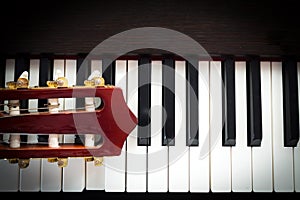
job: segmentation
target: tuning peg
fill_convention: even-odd
[[[16,89],[17,87],[17,82],[12,81],[8,81],[7,83],[6,81],[6,84],[9,90],[10,89]]]
[[[28,167],[30,163],[30,159],[19,159],[18,162],[19,168],[23,169]]]
[[[94,162],[94,166],[102,166],[103,164],[103,157],[86,157],[85,160],[87,162]]]
[[[59,158],[58,157],[57,162],[58,167],[63,168],[67,166],[68,164],[68,158]]]
[[[16,84],[18,89],[19,88],[25,89],[29,87],[28,72],[26,71],[24,71],[20,76],[17,81]]]

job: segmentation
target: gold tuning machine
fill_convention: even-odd
[[[67,166],[68,164],[68,158],[48,158],[48,162],[50,163],[54,163],[57,162],[58,167],[63,168]]]
[[[96,86],[94,87],[101,86],[105,86],[105,81],[103,77],[101,75],[100,71],[96,70],[92,72],[90,76],[89,76],[87,80],[84,81],[84,85],[87,86],[91,87]]]
[[[8,81],[10,82],[6,82],[6,84],[9,90],[10,89],[17,89],[17,82],[13,81]]]
[[[93,79],[89,80],[85,80],[84,83],[85,86],[103,86],[105,85],[105,81],[103,77],[94,77]]]
[[[28,72],[26,71],[24,71],[17,80],[16,82],[14,81],[8,81],[6,84],[9,90],[10,89],[28,89],[29,87]]]
[[[87,162],[94,162],[94,166],[102,166],[103,164],[103,159],[104,161],[103,157],[86,157],[85,160]]]
[[[11,164],[18,164],[19,168],[24,169],[28,167],[30,163],[30,159],[25,159],[11,158],[13,159],[8,159],[8,162]]]
[[[68,86],[68,79],[65,77],[58,77],[56,80],[52,81],[47,81],[47,83],[48,87],[55,88],[67,88]]]

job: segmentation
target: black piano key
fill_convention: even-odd
[[[294,60],[284,60],[282,64],[283,64],[282,68],[283,84],[283,107],[284,129],[284,146],[287,147],[296,147],[299,140],[299,112],[298,97],[297,66],[297,62]]]
[[[77,85],[84,85],[84,81],[87,80],[91,73],[90,60],[85,60],[85,55],[81,54],[79,54],[76,63],[77,72],[76,81]],[[84,108],[85,104],[85,99],[83,98],[77,98],[76,101],[76,108]]]
[[[248,142],[248,146],[259,146],[261,145],[262,137],[262,121],[261,98],[261,88],[260,67],[260,63],[259,59],[255,58],[254,59],[248,62],[247,63],[246,70],[246,74],[247,96],[247,130]]]
[[[199,129],[198,131],[199,123],[199,119],[198,121],[199,116],[198,107],[199,109],[198,98],[198,63],[196,60],[194,63],[186,62],[186,75],[187,83],[186,87],[187,103],[187,109],[186,107],[187,113],[186,121],[187,123],[187,138],[186,136],[187,142],[187,146],[198,146],[199,144]]]
[[[48,54],[42,54],[40,58],[39,75],[39,87],[47,87],[47,81],[52,81],[53,79],[53,59],[52,55]],[[47,106],[48,100],[46,99],[39,99],[38,102],[38,107],[41,108],[45,108],[46,104]],[[48,111],[44,109],[43,109],[39,109],[39,112]]]
[[[103,59],[102,62],[102,77],[104,78],[105,82],[105,84],[110,85],[114,85],[115,83],[115,61],[111,61],[110,59]]]
[[[143,56],[139,59],[138,76],[138,120],[138,140],[137,142],[138,146],[150,146],[151,144],[151,120],[150,116],[151,100],[151,71],[150,60],[147,56]]]
[[[29,56],[26,54],[20,54],[19,56],[18,54],[15,60],[15,72],[14,77],[16,82],[18,78],[19,78],[24,71],[27,71],[29,76],[30,76],[29,72],[30,60]],[[28,113],[28,110],[25,109],[28,109],[28,100],[20,100],[20,109],[21,109],[20,113]]]
[[[40,58],[39,75],[39,87],[47,87],[47,81],[52,81],[53,79],[53,55],[49,54],[42,54]],[[39,112],[44,112],[49,110],[47,109],[42,109],[46,107],[48,103],[48,99],[39,99],[38,102]],[[39,135],[38,138],[38,142],[41,143],[47,143],[48,141],[48,135]]]
[[[226,58],[222,63],[222,68],[221,66],[222,74],[222,79],[224,86],[222,94],[222,99],[223,105],[222,110],[222,114],[224,125],[222,131],[222,145],[225,146],[235,146],[236,142],[236,125],[235,120],[236,122],[235,99],[235,67],[234,60],[230,58]]]
[[[163,86],[162,91],[162,105],[165,111],[163,114],[162,118],[164,123],[163,125],[162,132],[162,145],[167,146],[174,146],[175,144],[175,63],[174,59],[168,58],[167,58],[163,60],[162,73],[162,82]]]

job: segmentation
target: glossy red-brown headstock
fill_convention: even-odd
[[[18,158],[22,159],[33,158],[50,158],[57,157],[61,158],[74,157],[89,157],[116,156],[120,155],[125,140],[137,124],[137,118],[131,111],[125,102],[121,88],[110,86],[101,86],[97,87],[84,87],[62,88],[34,88],[18,90],[4,89],[0,89],[0,101],[9,100],[39,99],[62,98],[74,98],[99,97],[103,103],[102,107],[91,112],[83,110],[70,111],[54,113],[44,112],[32,114],[23,114],[15,116],[0,116],[0,134],[12,133],[40,134],[38,135],[46,134],[100,134],[103,140],[102,145],[94,147],[86,147],[82,145],[71,144],[61,145],[56,148],[51,148],[46,145],[23,145],[22,143],[20,148],[11,148],[6,144],[0,144],[0,158]]]

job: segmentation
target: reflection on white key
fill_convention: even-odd
[[[199,61],[199,72],[198,85],[199,107],[199,146],[190,147],[190,192],[209,192],[210,188],[209,181],[209,139],[208,141],[209,135],[209,61]]]
[[[252,147],[252,164],[253,170],[252,168],[253,180],[253,192],[273,192],[273,184],[272,153],[272,136],[271,105],[272,107],[271,100],[271,73],[270,62],[261,62],[261,96],[262,102],[261,107],[262,105],[262,131],[263,137],[262,142],[260,147]]]
[[[246,62],[235,62],[235,89],[236,101],[235,99],[236,107],[236,146],[232,147],[232,192],[251,192],[252,188],[251,165],[251,147],[247,147],[247,114],[246,79]]]
[[[105,188],[105,172],[104,163],[106,162],[106,158],[104,158],[104,162],[103,165],[99,166],[96,166],[94,162],[86,162],[86,187],[85,185],[86,190],[104,190]]]
[[[124,192],[125,190],[125,183],[126,161],[126,142],[125,142],[120,155],[115,157],[106,157],[105,160],[105,191],[108,192]],[[122,88],[124,98],[127,102],[127,79],[126,75],[127,73],[127,69],[126,60],[117,60],[116,62],[115,77],[115,85]]]
[[[105,169],[104,165],[98,166],[96,166],[94,162],[86,162],[86,187],[85,185],[86,190],[104,190],[105,186]],[[98,69],[94,65],[98,66],[99,62],[102,63],[100,61],[96,62],[93,59],[91,63],[91,68],[94,69],[91,74],[88,78],[88,80],[92,80],[94,77],[101,76],[101,72],[99,68],[101,68],[101,64]],[[86,97],[85,100],[85,110],[88,111],[95,111],[95,98],[90,97]],[[95,135],[91,134],[85,134],[85,146],[87,147],[91,147],[95,146]],[[104,158],[104,162],[106,162],[106,158]]]
[[[210,144],[211,154],[210,152],[211,164],[210,166],[211,170],[211,192],[231,192],[231,151],[230,147],[223,147],[222,144],[222,94],[222,90],[221,65],[221,61],[211,61],[210,64],[210,126]]]
[[[152,73],[151,80],[151,146],[148,147],[148,192],[168,192],[168,146],[162,146],[162,85],[162,61],[152,61],[151,68],[152,68],[151,75]]]
[[[61,182],[62,170],[59,166],[58,168],[57,162],[56,162],[51,163],[50,161],[49,163],[47,158],[43,158],[41,162],[41,192],[57,192],[61,191]]]
[[[274,184],[274,190],[277,192],[289,192],[294,191],[293,166],[293,147],[284,147],[283,126],[283,99],[282,76],[282,62],[272,62],[272,107],[273,129],[273,154]]]
[[[20,186],[19,190],[21,191],[32,192],[38,192],[40,189],[40,182],[41,164],[41,159],[37,158],[33,158],[35,159],[30,159],[30,162],[28,167],[23,169],[21,167],[20,172]]]
[[[19,188],[19,167],[17,163],[13,164],[11,164],[7,161],[9,160],[1,159],[0,160],[0,192],[17,192]]]
[[[297,147],[294,148],[294,170],[295,186],[295,190],[296,192],[300,192],[300,143],[299,141]],[[300,107],[300,63],[297,64],[298,72],[297,70],[298,76],[298,98],[299,104],[298,104]],[[300,117],[299,118],[300,120]]]
[[[66,192],[74,192],[78,191],[79,192],[83,190],[85,186],[85,162],[84,158],[79,158],[73,157],[75,158],[68,158],[68,166],[63,168],[63,183],[62,190]],[[76,60],[66,60],[65,73],[65,77],[66,77],[68,81],[69,87],[73,87],[76,83]],[[65,98],[65,104],[64,102],[65,108],[64,106],[65,110],[72,110],[76,108],[76,99],[74,98]],[[64,143],[75,143],[75,135],[71,134],[68,134],[64,135]]]
[[[127,176],[126,183],[127,189],[126,187],[127,192],[146,192],[146,170],[147,172],[146,165],[147,159],[146,155],[147,151],[147,147],[143,146],[137,146],[137,125],[127,139]],[[128,93],[127,91],[128,97],[128,106],[135,115],[138,116],[138,60],[128,60]]]
[[[169,146],[169,192],[188,192],[189,188],[189,153],[188,149],[189,149],[186,145],[186,120],[185,122],[186,116],[186,96],[185,61],[175,61],[175,146]]]
[[[24,169],[20,169],[20,191],[28,191],[32,192],[36,191],[40,191],[41,169],[41,159],[39,158],[33,158],[35,159],[30,159],[30,162],[28,167]],[[29,86],[31,87],[38,86],[39,81],[39,60],[37,59],[32,60],[31,58],[30,62],[29,77]],[[36,99],[30,99],[29,102],[29,112],[32,113],[37,112],[38,108],[38,100]],[[30,144],[34,144],[38,143],[38,135],[36,134],[28,134],[27,139],[27,143]]]
[[[85,159],[81,158],[71,157],[73,158],[68,158],[68,164],[67,166],[63,168],[63,182],[62,191],[65,192],[82,192],[85,186],[85,169],[84,160]]]

